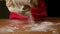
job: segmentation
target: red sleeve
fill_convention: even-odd
[[[47,17],[46,6],[43,0],[39,0],[38,5],[38,7],[37,8],[31,7],[32,15],[35,19],[44,18],[42,17]]]

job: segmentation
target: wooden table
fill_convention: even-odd
[[[40,32],[34,31],[36,32],[32,31],[28,32],[24,31],[16,30],[15,31],[10,33],[6,33],[7,34],[52,34],[52,32],[51,31],[45,32]],[[14,23],[17,22],[17,23],[24,22],[19,20],[14,20],[4,19],[0,19],[0,28],[7,26],[11,26],[10,25],[13,21]],[[41,18],[40,22],[47,21],[48,21],[55,23],[60,23],[60,18]],[[56,27],[57,29],[59,34],[60,34],[60,25],[57,25]],[[5,33],[1,33],[0,31],[0,34],[5,34]],[[16,25],[15,23],[14,26]],[[20,26],[19,25],[19,27],[20,27]]]

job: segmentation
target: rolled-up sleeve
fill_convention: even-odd
[[[34,18],[35,19],[43,18],[47,17],[47,12],[46,11],[47,9],[44,1],[43,0],[39,0],[38,5],[38,7],[37,8],[33,7],[31,7],[32,15]]]

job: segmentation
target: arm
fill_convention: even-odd
[[[42,18],[47,16],[46,7],[46,6],[43,0],[39,0],[38,5],[38,7],[35,7],[31,6],[32,16],[35,18],[33,19],[37,19]]]

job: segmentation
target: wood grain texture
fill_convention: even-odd
[[[17,34],[52,34],[52,32],[51,31],[45,32],[36,32],[38,31],[34,32],[34,31],[29,32],[17,30],[15,32],[11,33],[6,33],[9,34],[14,34],[12,33]],[[41,18],[39,22],[48,21],[52,22],[57,23],[59,22],[60,24],[60,18]],[[9,25],[11,22],[11,20],[7,19],[0,19],[0,27],[3,27]],[[56,26],[57,29],[59,33],[60,34],[60,25]],[[16,20],[15,22],[17,22]],[[13,19],[13,21],[14,21],[14,20]],[[20,20],[20,22],[21,22],[21,21]],[[23,22],[23,21],[22,20],[22,22]],[[5,34],[5,33],[4,32],[4,34]]]

